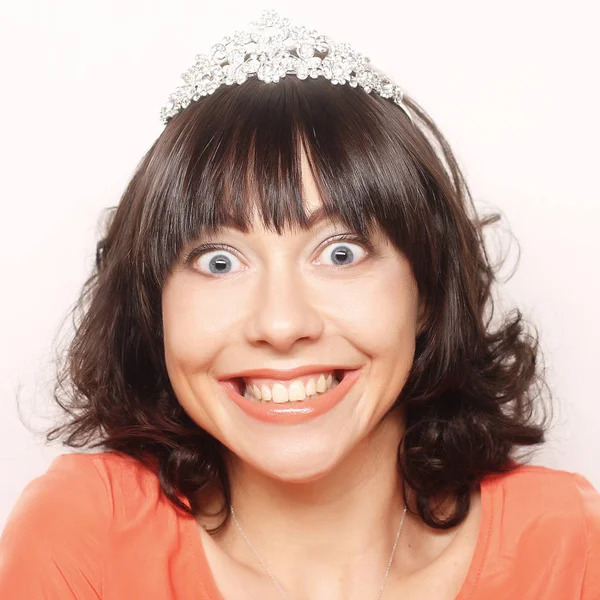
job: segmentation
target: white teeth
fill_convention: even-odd
[[[309,397],[313,398],[320,394],[324,393],[338,385],[338,380],[331,373],[327,377],[323,374],[320,374],[317,379],[313,378],[309,378],[305,385],[301,379],[291,381],[287,386],[282,383],[278,382],[271,387],[265,383],[259,386],[249,382],[246,386],[244,396],[250,399],[266,402],[272,401],[276,403],[284,403],[290,401],[301,401]]]
[[[273,402],[278,403],[284,403],[289,400],[288,395],[288,391],[286,387],[280,383],[276,383],[273,387],[272,392],[272,398]]]
[[[317,392],[322,393],[324,393],[327,389],[326,379],[325,378],[323,374],[321,374],[318,379],[316,383],[316,388]]]
[[[295,401],[304,400],[306,396],[305,388],[302,382],[297,379],[290,384],[288,392],[290,401]]]
[[[261,399],[264,401],[270,401],[272,400],[272,396],[271,389],[267,386],[263,384],[260,389],[261,395]]]

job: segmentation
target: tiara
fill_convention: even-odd
[[[213,93],[222,85],[242,84],[251,76],[267,83],[276,83],[288,74],[292,74],[300,79],[324,77],[334,84],[348,84],[353,87],[359,86],[368,93],[373,91],[384,98],[391,98],[406,114],[412,122],[411,116],[403,102],[403,91],[385,75],[372,67],[367,57],[357,52],[347,43],[336,43],[329,38],[303,26],[290,24],[289,19],[281,17],[275,10],[264,10],[259,20],[252,22],[249,31],[238,31],[212,46],[209,53],[196,56],[196,63],[181,76],[186,84],[178,87],[161,110],[160,115],[164,124],[194,101]]]

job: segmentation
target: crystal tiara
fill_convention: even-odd
[[[182,75],[185,85],[178,87],[161,110],[160,115],[164,124],[194,101],[213,93],[223,85],[241,84],[253,76],[266,83],[276,83],[288,74],[292,74],[300,79],[324,77],[334,84],[348,84],[353,87],[360,86],[369,94],[372,90],[384,98],[391,98],[406,114],[412,122],[412,117],[403,102],[403,91],[385,75],[372,67],[367,57],[357,52],[347,43],[337,43],[329,38],[303,26],[290,24],[289,19],[282,17],[273,10],[264,10],[259,20],[251,23],[249,31],[237,31],[211,47],[209,54],[196,55],[196,63]]]

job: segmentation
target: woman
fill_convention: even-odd
[[[96,268],[81,294],[82,317],[54,394],[67,419],[47,435],[74,447],[100,451],[62,455],[23,492],[0,538],[0,597],[33,599],[328,599],[594,599],[600,597],[600,496],[581,475],[519,464],[516,451],[542,443],[546,426],[537,343],[517,311],[492,324],[494,271],[485,252],[482,229],[496,218],[478,219],[452,151],[428,115],[388,81],[379,80],[346,46],[334,47],[304,31],[293,55],[296,76],[281,77],[281,50],[286,23],[266,12],[258,27],[261,58],[243,52],[244,68],[219,70],[201,57],[163,111],[167,127],[139,165],[98,247]],[[235,63],[235,52],[215,46],[215,60]],[[344,71],[352,59],[357,70],[350,79]],[[236,34],[239,45],[253,43],[249,36]]]

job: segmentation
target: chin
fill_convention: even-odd
[[[343,458],[342,454],[339,449],[324,448],[319,450],[300,448],[295,451],[280,452],[275,455],[237,457],[242,460],[268,477],[275,480],[288,483],[309,483],[321,479],[334,470]]]

